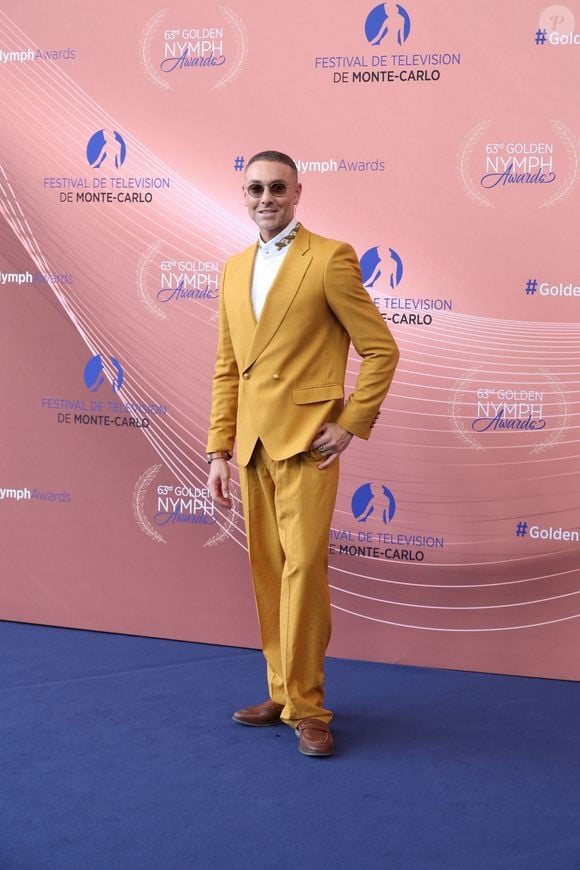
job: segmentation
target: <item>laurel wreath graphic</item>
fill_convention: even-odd
[[[460,439],[471,448],[481,450],[487,450],[465,426],[460,413],[460,406],[464,395],[481,370],[473,369],[457,380],[452,389],[449,405],[449,416]],[[552,447],[561,439],[569,419],[570,403],[564,386],[552,372],[542,366],[540,370],[553,389],[558,401],[559,414],[557,424],[543,441],[530,450],[531,455],[541,453]]]
[[[558,379],[554,374],[547,369],[542,367],[541,370],[550,384],[551,384],[558,399],[559,409],[560,413],[558,423],[545,440],[531,450],[532,454],[543,452],[552,447],[560,440],[568,422],[570,405],[564,385]]]
[[[154,259],[161,247],[161,241],[158,240],[150,247],[140,259],[137,268],[137,284],[140,298],[143,303],[150,312],[159,319],[169,319],[167,315],[158,308],[150,294],[148,288],[148,280],[152,263]]]
[[[246,27],[242,19],[231,8],[224,6],[219,6],[226,21],[233,31],[236,48],[236,56],[231,69],[225,74],[213,85],[212,90],[224,87],[238,77],[245,64],[248,51],[248,39]],[[147,77],[157,86],[167,90],[175,90],[156,68],[151,59],[151,45],[158,29],[170,9],[161,9],[153,15],[145,25],[140,38],[140,59],[141,65]]]
[[[482,450],[487,450],[484,446],[480,444],[474,435],[466,429],[464,422],[460,413],[460,407],[462,399],[467,390],[468,386],[474,381],[475,377],[482,370],[478,369],[473,369],[465,374],[459,379],[455,383],[451,391],[449,406],[449,415],[457,434],[461,440],[473,449]]]
[[[242,19],[231,9],[225,6],[219,6],[226,20],[233,30],[237,53],[232,68],[221,78],[214,84],[212,90],[222,88],[237,78],[244,66],[246,61],[248,50],[248,40],[246,27]]]
[[[550,207],[570,196],[574,189],[580,173],[580,145],[574,133],[562,122],[555,120],[550,120],[551,125],[563,144],[567,152],[569,165],[568,174],[559,188],[547,199],[542,203],[540,207]]]
[[[132,500],[133,514],[139,526],[143,532],[157,543],[168,543],[152,525],[146,515],[144,504],[148,489],[162,468],[162,464],[156,464],[149,467],[139,478],[135,485]],[[241,499],[238,493],[238,486],[231,480],[230,485],[232,500],[232,509],[229,513],[224,525],[220,525],[220,530],[205,542],[203,546],[216,546],[227,539],[231,530],[236,526],[236,519],[242,516],[241,507]]]
[[[140,42],[141,48],[140,57],[141,65],[149,79],[157,86],[167,90],[173,90],[167,79],[162,77],[151,61],[150,52],[151,44],[158,28],[169,10],[169,8],[159,10],[152,17],[145,26],[141,36]]]
[[[469,173],[469,165],[472,153],[476,143],[487,129],[491,123],[491,119],[478,123],[464,138],[459,147],[457,162],[457,173],[462,187],[466,193],[480,205],[493,208],[494,206],[484,194],[477,189]]]
[[[167,543],[162,536],[150,523],[145,513],[144,504],[145,496],[149,487],[163,466],[160,464],[156,464],[147,469],[140,477],[137,482],[134,489],[132,501],[133,512],[136,520],[142,531],[158,543]]]

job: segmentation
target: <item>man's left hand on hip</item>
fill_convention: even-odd
[[[325,457],[325,461],[320,464],[317,468],[322,469],[330,465],[346,448],[354,435],[335,422],[328,422],[323,424],[315,439],[310,446],[310,450],[320,450],[321,457]]]

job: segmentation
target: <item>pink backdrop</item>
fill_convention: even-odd
[[[299,217],[313,231],[352,242],[361,259],[366,287],[401,345],[401,365],[370,442],[354,442],[343,458],[341,483],[329,546],[335,626],[330,654],[424,665],[580,679],[579,449],[580,273],[577,254],[579,149],[577,79],[580,50],[580,9],[508,0],[497,10],[461,0],[375,4],[296,1],[285,13],[273,4],[190,2],[80,5],[8,1],[0,15],[0,212],[2,447],[0,456],[1,618],[238,645],[258,645],[242,516],[222,514],[207,497],[204,451],[216,334],[217,278],[226,257],[256,239],[241,199],[242,161],[261,148],[280,148],[299,160],[304,188]],[[355,381],[358,361],[353,353],[347,385]]]

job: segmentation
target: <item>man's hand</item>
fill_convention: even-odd
[[[228,462],[224,459],[216,458],[210,463],[210,467],[208,479],[208,488],[213,499],[222,506],[231,509],[233,505],[229,489],[230,473]]]
[[[334,422],[326,422],[321,428],[309,449],[311,450],[323,448],[320,452],[321,457],[326,457],[325,461],[317,467],[322,469],[328,466],[337,459],[338,455],[346,449],[352,439],[353,435],[338,424]]]

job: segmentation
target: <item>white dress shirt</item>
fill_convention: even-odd
[[[258,246],[254,262],[251,292],[251,299],[256,321],[260,317],[267,295],[276,277],[284,259],[292,243],[280,249],[276,248],[276,243],[280,241],[294,229],[298,219],[294,219],[272,239],[266,243],[259,239]]]

